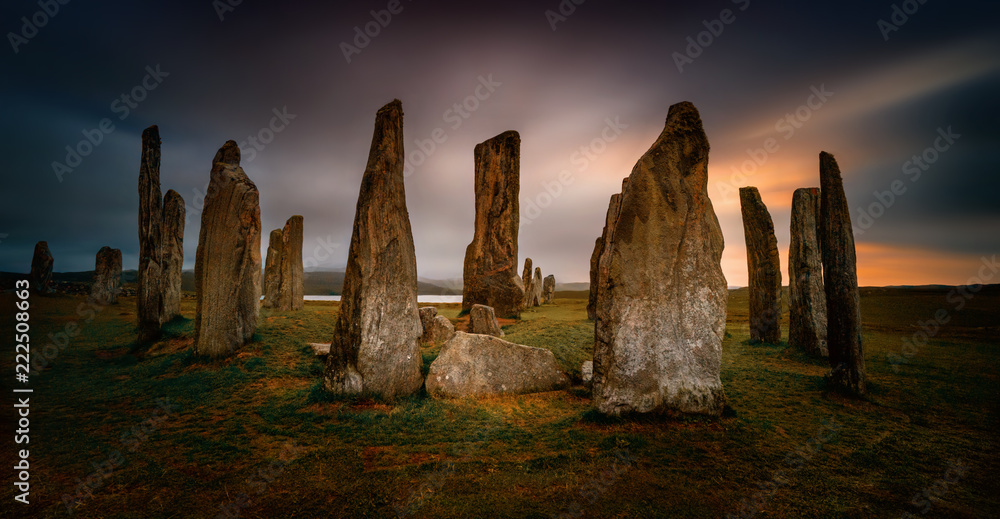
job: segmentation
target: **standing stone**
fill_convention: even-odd
[[[91,290],[90,297],[95,303],[102,305],[117,304],[119,295],[121,291],[122,263],[122,255],[120,250],[105,246],[100,249],[96,256],[94,280]]]
[[[596,305],[597,287],[598,265],[603,243],[603,234],[595,240],[595,246],[590,261],[590,275],[589,292],[587,309],[588,319],[592,320],[596,319]]]
[[[526,257],[522,274],[522,282],[524,289],[524,303],[523,308],[527,309],[533,306],[531,298],[532,294],[531,285],[533,279],[532,262],[531,258],[527,258]]]
[[[31,287],[39,294],[47,294],[52,292],[52,279],[54,259],[49,249],[46,241],[38,241],[34,249],[29,276]]]
[[[633,169],[621,197],[619,213],[608,230],[609,240],[601,259],[600,282],[596,308],[593,395],[597,410],[604,414],[675,411],[719,416],[724,407],[725,397],[720,379],[722,344],[726,315],[727,285],[721,266],[723,235],[707,192],[708,142],[697,109],[688,101],[671,106],[662,133]]]
[[[743,187],[739,189],[747,253],[747,260],[749,279],[749,315],[751,340],[777,344],[781,338],[780,320],[781,308],[781,279],[780,262],[772,219],[756,187]]]
[[[588,317],[596,321],[596,307],[601,286],[606,283],[606,271],[602,276],[601,265],[601,260],[604,255],[604,251],[608,249],[610,238],[610,231],[617,220],[620,209],[621,193],[612,194],[610,199],[604,227],[601,236],[595,244],[595,249],[591,257],[590,289],[588,305]],[[622,183],[622,192],[624,192],[629,178],[625,178]]]
[[[788,265],[789,279],[789,344],[794,345],[813,355],[828,356],[826,335],[827,331],[826,301],[823,282],[821,250],[819,240],[820,192],[818,188],[801,188],[794,191],[791,213],[791,227]]]
[[[469,311],[475,303],[493,307],[498,314],[505,317],[518,317],[524,303],[525,293],[523,282],[516,272],[518,254],[520,137],[516,131],[508,131],[475,146],[475,202],[476,210],[474,239],[467,248],[464,265],[463,312]]]
[[[205,197],[196,257],[195,280],[197,297],[195,327],[195,350],[198,354],[216,358],[229,356],[249,341],[257,328],[261,293],[260,221],[259,194],[257,188],[240,166],[240,150],[235,141],[227,141],[214,157],[209,186]]]
[[[531,299],[534,306],[540,306],[543,301],[543,278],[541,272],[540,267],[535,267],[534,276],[532,280],[532,288],[531,286],[532,294]]]
[[[554,275],[549,275],[544,278],[543,287],[543,293],[542,298],[544,303],[548,304],[553,302],[555,293],[555,280]]]
[[[831,368],[830,378],[833,384],[859,395],[866,394],[866,378],[863,345],[861,335],[861,324],[856,266],[856,252],[848,205],[838,164],[832,154],[820,152],[820,196],[821,200],[820,241],[827,308],[827,343]]]
[[[301,310],[304,306],[304,270],[302,254],[303,246],[303,216],[295,215],[288,219],[281,233],[280,280],[278,291],[278,308],[285,311],[294,310]]]
[[[473,306],[470,312],[470,318],[468,328],[469,333],[489,335],[497,337],[502,337],[505,335],[500,326],[495,315],[495,310],[491,307],[477,304]]]
[[[278,308],[278,300],[281,277],[282,229],[276,229],[271,231],[269,238],[268,248],[266,253],[265,262],[263,284],[263,296],[262,307],[267,308]]]
[[[413,239],[405,200],[404,177],[403,113],[400,101],[395,100],[378,110],[367,166],[361,184],[338,318],[323,381],[324,389],[336,393],[372,392],[387,398],[409,395],[419,390],[423,383],[419,340],[422,330],[417,303],[417,272]]]
[[[162,250],[161,245],[163,236],[161,227],[163,215],[161,208],[162,199],[159,176],[160,158],[160,139],[157,126],[153,125],[145,129],[142,134],[142,147],[138,186],[139,194],[139,260],[136,295],[137,313],[138,339],[140,343],[153,340],[159,336],[160,328],[160,311],[162,307]]]
[[[161,255],[161,292],[162,296],[160,316],[161,324],[170,321],[181,314],[180,305],[182,297],[183,256],[183,240],[185,225],[186,212],[183,198],[175,191],[171,189],[165,195],[163,205]]]

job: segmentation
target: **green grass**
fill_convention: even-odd
[[[864,338],[871,394],[863,401],[825,392],[826,364],[784,344],[751,344],[748,339],[745,290],[731,292],[722,375],[730,409],[722,419],[641,417],[609,420],[592,412],[589,394],[578,386],[562,392],[438,402],[422,394],[390,402],[369,396],[332,397],[319,387],[323,367],[305,343],[330,341],[338,304],[311,301],[299,312],[263,312],[255,339],[231,359],[211,361],[192,355],[193,299],[184,299],[183,318],[166,324],[162,341],[141,347],[134,345],[134,299],[98,312],[90,323],[78,309],[84,299],[66,296],[32,298],[32,341],[37,352],[72,321],[81,329],[42,373],[31,378],[31,506],[15,504],[9,482],[0,493],[2,517],[65,517],[62,498],[119,451],[122,463],[74,510],[77,517],[213,517],[243,493],[250,499],[240,510],[242,517],[385,517],[410,510],[414,517],[549,517],[582,509],[588,517],[722,517],[740,510],[742,500],[765,499],[754,517],[900,517],[905,511],[920,515],[910,499],[946,475],[949,460],[963,460],[969,471],[932,502],[927,517],[987,517],[1000,515],[1000,486],[991,471],[996,467],[999,396],[997,339],[1000,295],[980,292],[961,310],[954,310],[941,291],[868,290],[863,293]],[[551,349],[562,367],[573,374],[591,355],[593,323],[586,318],[586,297],[569,293],[552,304],[529,310],[517,321],[503,321],[508,341]],[[896,371],[886,359],[941,307],[953,318]],[[3,405],[0,427],[8,446],[0,450],[0,464],[14,464],[12,407]],[[460,305],[439,305],[439,313],[460,323]],[[440,346],[423,347],[424,370],[437,355]],[[0,294],[0,312],[9,317],[13,297]],[[0,325],[2,336],[11,337],[14,322],[8,317]],[[155,411],[164,400],[174,407],[169,415]],[[0,387],[7,395],[15,383],[6,375]],[[13,354],[6,354],[0,364],[10,374]],[[831,417],[840,427],[831,432],[822,423]]]

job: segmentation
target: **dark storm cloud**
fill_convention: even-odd
[[[952,125],[963,137],[858,240],[959,253],[983,253],[1000,248],[997,233],[983,232],[983,222],[997,221],[994,144],[997,85],[995,7],[987,3],[927,3],[884,42],[876,21],[890,15],[892,2],[766,4],[756,1],[662,4],[587,1],[562,19],[545,13],[558,11],[560,2],[407,2],[369,42],[356,35],[389,1],[356,2],[351,5],[267,5],[246,1],[218,16],[212,2],[68,4],[18,52],[2,51],[0,93],[7,111],[0,132],[0,153],[5,158],[0,206],[0,270],[26,271],[34,241],[47,239],[59,270],[90,270],[96,250],[105,244],[123,249],[125,269],[137,262],[137,175],[141,129],[157,123],[163,142],[162,189],[176,189],[187,201],[186,268],[193,267],[201,203],[213,154],[229,138],[241,143],[245,169],[260,189],[264,238],[294,213],[305,216],[305,260],[325,267],[345,264],[359,182],[366,162],[375,110],[393,98],[402,99],[406,116],[406,149],[411,161],[406,186],[420,274],[432,278],[460,277],[465,247],[473,237],[473,145],[511,128],[522,135],[521,194],[521,253],[565,281],[585,280],[594,239],[601,231],[608,198],[660,131],[669,105],[689,99],[700,108],[713,148],[709,190],[727,237],[726,272],[731,284],[744,284],[745,265],[738,205],[724,200],[718,186],[765,138],[778,138],[783,146],[746,184],[758,184],[779,229],[779,242],[787,246],[787,207],[793,187],[816,184],[816,153],[827,148],[840,158],[852,207],[860,207],[901,175],[902,163],[931,144],[938,127]],[[50,167],[106,117],[116,128],[61,183]],[[836,94],[786,141],[774,125],[823,84]],[[728,8],[732,21],[679,72],[675,53],[682,53]],[[168,75],[123,117],[121,94],[131,94],[157,65]],[[37,11],[37,3],[18,2],[0,7],[4,31],[20,31],[19,18]],[[343,44],[359,44],[346,61]],[[445,142],[433,142],[435,129],[445,133]]]

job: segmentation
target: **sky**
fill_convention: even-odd
[[[185,268],[193,269],[204,195],[214,152],[230,138],[241,144],[244,169],[260,190],[262,243],[294,213],[305,216],[304,255],[306,267],[344,267],[376,110],[396,97],[403,102],[407,170],[405,185],[420,277],[432,279],[460,278],[474,222],[474,145],[510,129],[521,135],[519,253],[561,282],[587,281],[594,240],[600,236],[609,198],[660,133],[670,105],[687,100],[698,106],[711,146],[708,190],[725,235],[724,272],[730,286],[746,286],[748,270],[737,188],[756,185],[773,218],[786,285],[791,197],[795,188],[818,186],[818,153],[826,150],[838,158],[854,223],[860,285],[955,284],[973,283],[1000,250],[1000,128],[1000,26],[996,2],[764,2],[752,0],[659,3],[591,0],[479,2],[361,1],[342,4],[224,0],[48,4],[44,1],[4,1],[0,13],[6,47],[0,47],[0,157],[0,271],[28,272],[35,241],[47,240],[58,271],[92,270],[96,252],[104,245],[122,249],[125,270],[138,267],[138,179],[141,131],[158,124],[162,142],[161,189],[176,189],[186,201]]]

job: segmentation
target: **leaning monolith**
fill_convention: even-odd
[[[552,303],[554,299],[555,291],[555,280],[554,275],[549,275],[544,278],[543,284],[542,297],[543,303],[548,304]]]
[[[100,249],[96,256],[94,280],[91,288],[90,299],[95,303],[100,305],[117,304],[119,295],[121,291],[122,263],[122,255],[120,250],[105,246]]]
[[[46,240],[37,242],[33,252],[29,276],[31,288],[38,294],[47,294],[53,292],[52,283],[52,279],[54,259],[49,249]]]
[[[282,229],[276,229],[271,231],[265,258],[264,274],[262,287],[263,293],[262,308],[277,308],[281,276],[282,233]]]
[[[676,412],[719,415],[724,408],[725,398],[720,378],[722,343],[726,317],[727,285],[721,266],[723,235],[707,192],[708,141],[697,109],[688,101],[671,106],[662,133],[633,169],[621,196],[620,211],[610,227],[606,250],[602,253],[596,309],[593,394],[598,412],[611,415],[633,412]]]
[[[475,146],[475,201],[476,211],[473,240],[467,248],[464,265],[463,312],[469,311],[475,303],[493,307],[499,317],[518,317],[525,298],[523,282],[516,272],[518,254],[520,137],[516,131],[508,131]]]
[[[389,398],[409,395],[419,390],[423,382],[421,371],[422,360],[419,344],[422,330],[417,303],[417,275],[414,245],[405,199],[404,178],[403,112],[400,101],[395,100],[378,110],[368,161],[361,184],[341,299],[341,305],[323,379],[324,389],[336,393],[351,393],[369,392]]]
[[[181,314],[180,307],[182,296],[183,256],[183,238],[185,225],[186,211],[183,198],[175,191],[171,189],[166,193],[163,203],[161,254],[161,307],[160,316],[161,324],[170,321]]]
[[[856,252],[848,205],[838,164],[832,154],[820,152],[820,196],[821,200],[820,241],[827,308],[827,344],[831,369],[830,380],[834,385],[859,395],[866,394],[866,376],[862,338],[856,263]]]
[[[198,354],[216,358],[230,356],[251,339],[258,324],[261,288],[260,223],[259,194],[257,188],[240,166],[240,149],[234,141],[227,141],[214,157],[209,187],[205,197],[195,264],[195,282],[197,296],[195,326],[195,350]]]
[[[776,344],[780,342],[781,334],[780,324],[781,304],[781,277],[780,262],[772,219],[756,187],[741,187],[739,191],[746,246],[749,283],[749,320],[751,340]]]
[[[794,191],[791,213],[789,257],[788,261],[789,283],[789,344],[799,347],[811,354],[824,357],[828,355],[826,335],[827,331],[826,303],[822,271],[822,261],[819,236],[820,192],[818,188],[801,188]]]
[[[163,216],[161,206],[162,199],[159,176],[160,158],[160,139],[157,126],[153,125],[145,129],[142,134],[142,150],[138,184],[139,198],[139,260],[136,293],[138,339],[140,343],[151,341],[160,335],[160,312],[162,305],[162,251],[161,247],[162,239],[161,225]]]
[[[281,235],[280,274],[277,302],[279,310],[301,310],[304,306],[304,270],[302,253],[303,245],[303,217],[299,215],[294,215],[287,220]]]

